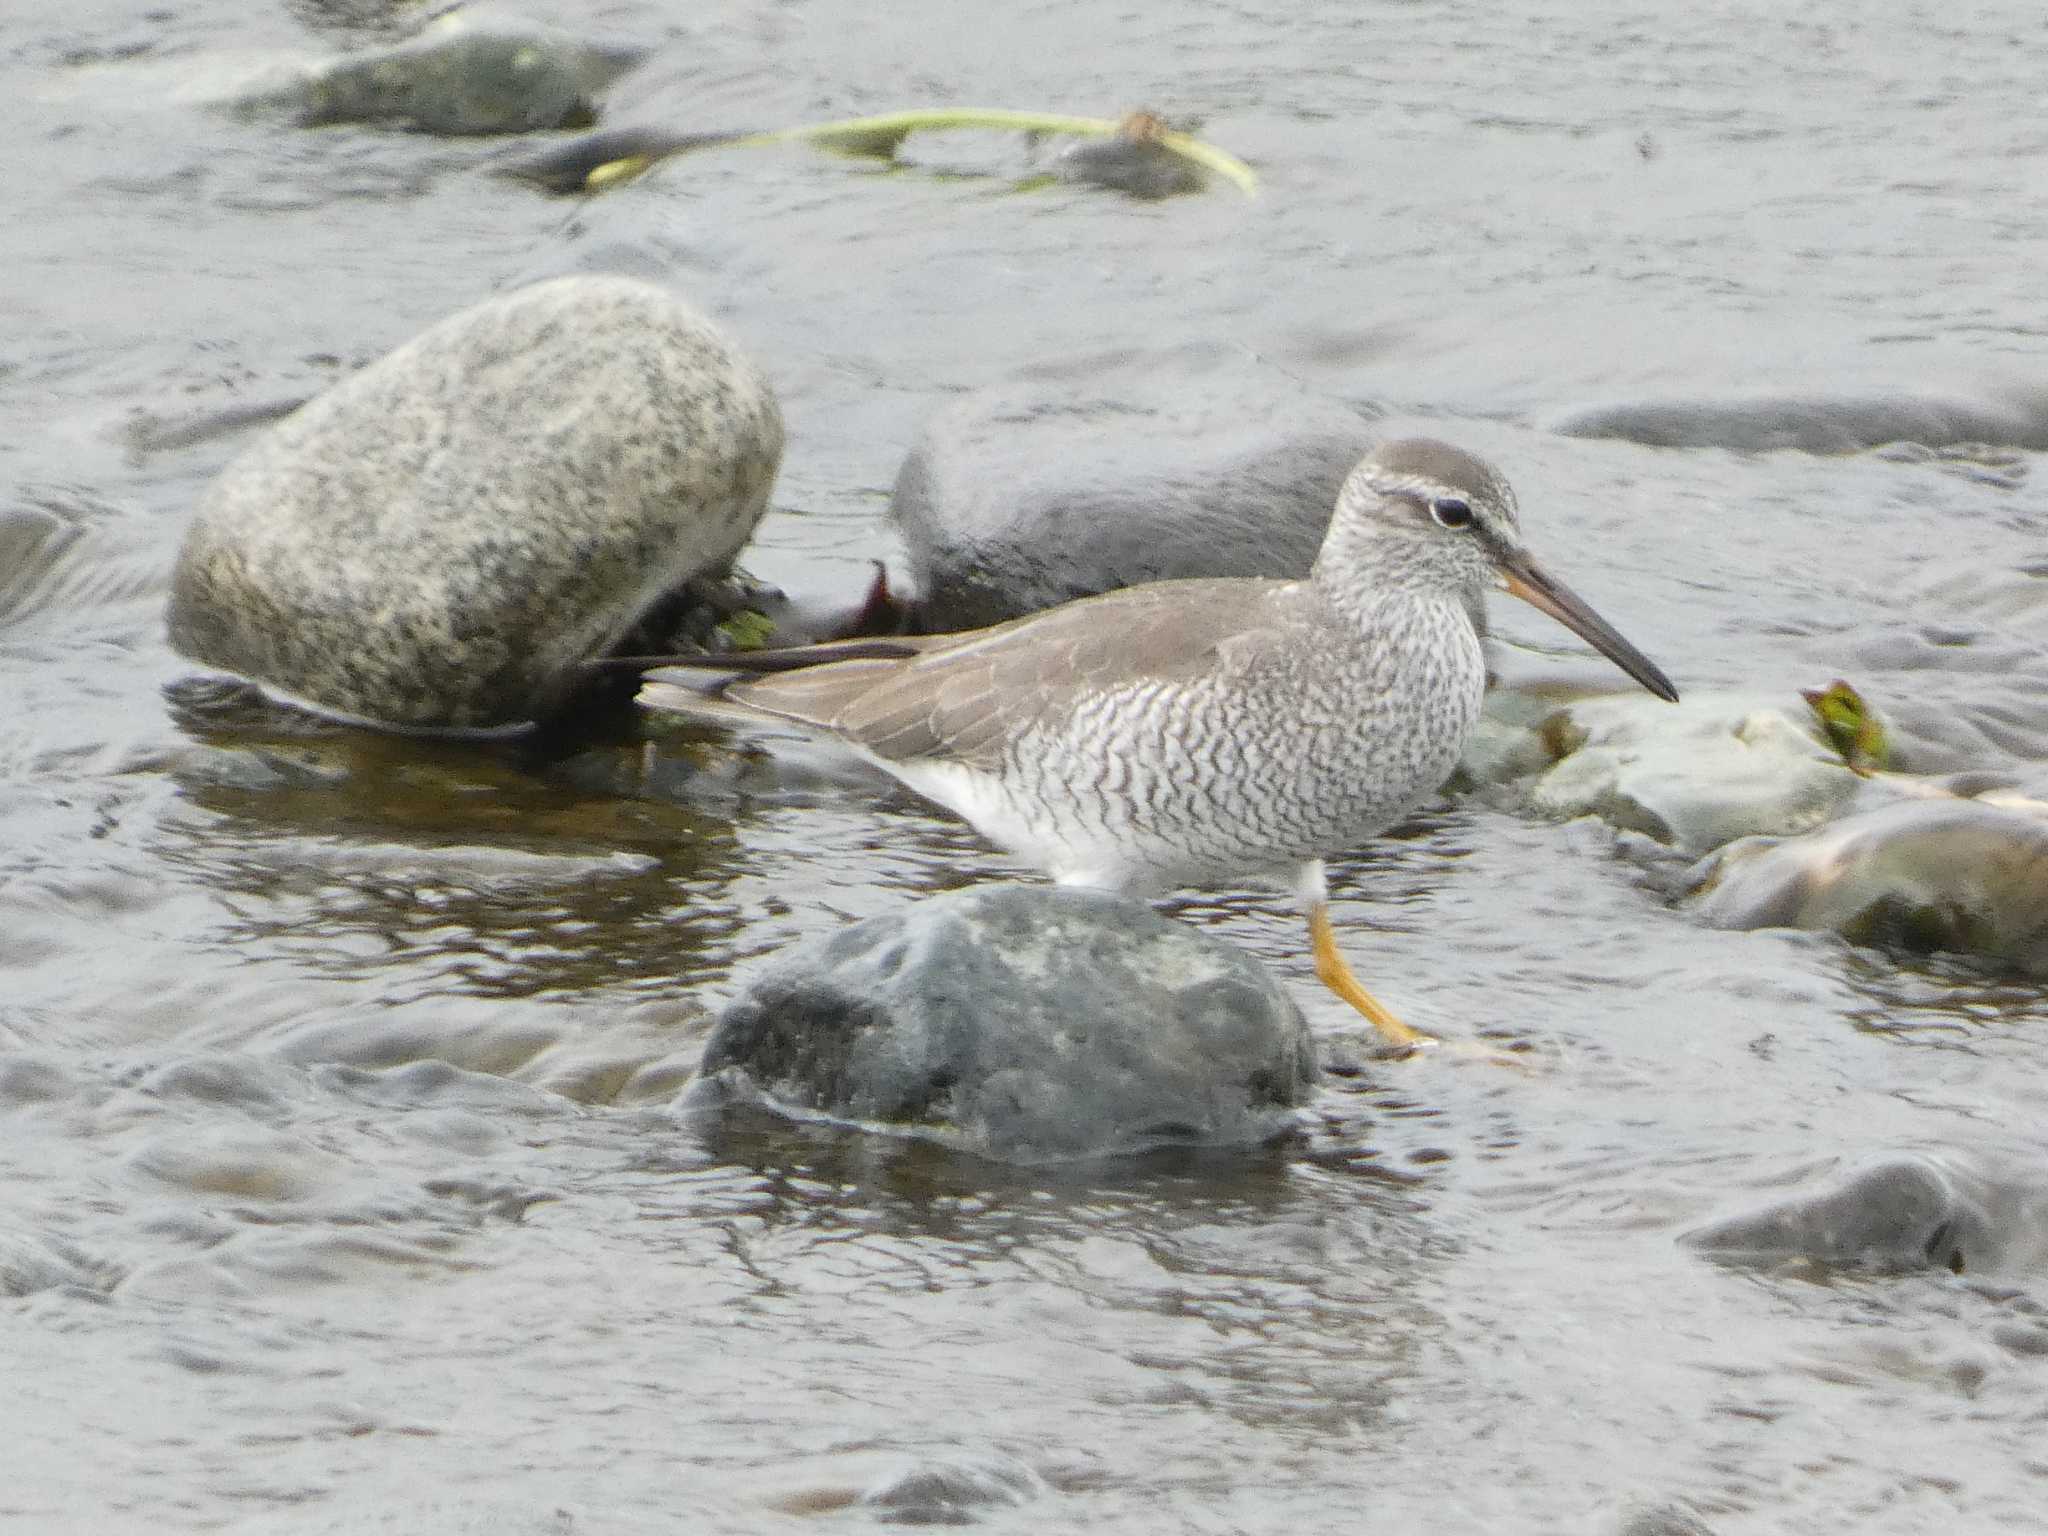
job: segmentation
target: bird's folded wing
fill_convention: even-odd
[[[1086,599],[988,629],[928,639],[922,653],[908,658],[841,662],[732,684],[725,696],[768,713],[830,729],[886,761],[937,756],[968,763],[992,763],[1010,737],[1027,721],[1059,719],[1086,700],[1149,683],[1188,684],[1254,658],[1265,633],[1288,627],[1296,584],[1250,580],[1193,580],[1147,584]]]

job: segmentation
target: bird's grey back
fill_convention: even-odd
[[[1023,724],[1068,710],[1081,700],[1143,682],[1173,685],[1217,677],[1219,662],[1243,666],[1299,628],[1313,600],[1304,584],[1253,579],[1212,579],[1153,583],[1101,595],[980,631],[911,640],[920,653],[910,658],[840,662],[731,685],[725,696],[776,715],[832,730],[887,762],[934,756],[983,767],[998,764],[1005,741]]]

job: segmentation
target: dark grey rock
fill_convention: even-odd
[[[803,945],[776,959],[722,1014],[704,1053],[698,1097],[748,1083],[786,1107],[935,1135],[956,1147],[1013,1164],[1121,1154],[1163,1145],[1256,1145],[1286,1131],[1318,1072],[1305,1019],[1281,987],[1245,954],[1127,898],[1069,887],[1000,886],[942,895]]]
[[[1961,1274],[1994,1264],[2007,1243],[1993,1215],[1985,1182],[1960,1165],[1920,1155],[1897,1155],[1864,1166],[1833,1185],[1768,1205],[1759,1211],[1714,1223],[1686,1235],[1688,1246],[1723,1256],[1760,1260],[1804,1259],[1833,1265],[1864,1265],[1887,1269],[1944,1268]]]
[[[246,113],[278,112],[304,127],[346,123],[389,123],[428,133],[462,136],[520,133],[589,125],[595,121],[597,99],[610,83],[642,60],[641,50],[593,45],[529,24],[455,12],[437,19],[407,42],[323,61],[247,91],[235,104]]]
[[[1340,402],[1312,396],[1284,374],[1234,358],[1196,358],[1194,366],[1113,366],[1078,378],[1033,380],[980,391],[944,408],[929,421],[899,472],[890,511],[905,540],[924,625],[937,631],[980,626],[1116,587],[1179,576],[1303,576],[1315,559],[1341,482],[1374,440],[1366,417]]]
[[[1079,140],[1063,149],[1054,159],[1054,171],[1062,180],[1098,186],[1143,200],[1154,200],[1203,191],[1207,179],[1196,164],[1148,138],[1121,133]]]
[[[203,497],[174,574],[169,620],[172,643],[181,653],[329,713],[402,729],[475,730],[513,725],[549,714],[578,683],[580,663],[606,650],[658,601],[696,575],[728,565],[765,509],[783,445],[779,411],[764,378],[717,327],[665,289],[632,279],[595,275],[557,279],[495,298],[444,321],[307,404],[232,463]]]
[[[630,125],[579,136],[566,142],[553,142],[532,153],[522,148],[493,167],[494,174],[560,195],[582,195],[632,177],[671,154],[733,142],[749,135],[732,131],[681,133],[648,125]],[[657,235],[644,244],[622,246],[611,242],[595,247],[586,241],[564,254],[586,271],[600,263],[604,269],[655,275],[674,269],[678,262],[664,258],[653,248],[677,242],[673,231]],[[593,184],[591,178],[600,171],[608,173]],[[620,167],[636,167],[621,177]]]
[[[2048,806],[1917,795],[1853,814],[1797,838],[1744,838],[1695,871],[1698,916],[1713,926],[1734,929],[1788,927],[1835,932],[1853,942],[1922,952],[1947,951],[1984,956],[2034,976],[2048,975]]]
[[[955,1454],[941,1458],[921,1459],[884,1473],[862,1492],[859,1503],[892,1523],[925,1525],[969,1523],[986,1510],[1019,1507],[1051,1491],[1047,1481],[1024,1462],[1000,1453],[980,1455]]]
[[[1623,403],[1580,409],[1551,424],[1563,435],[1591,438],[1618,438],[1658,447],[1719,448],[1755,452],[1791,449],[1816,454],[1846,454],[1900,441],[1932,448],[1973,443],[2040,450],[2048,446],[2048,401],[2021,398],[2005,404],[1900,394],[1856,396],[1767,396]]]

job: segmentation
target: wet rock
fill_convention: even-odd
[[[928,422],[899,472],[890,512],[904,538],[925,626],[935,630],[976,627],[1117,587],[1178,576],[1303,576],[1316,557],[1341,481],[1374,440],[1365,416],[1342,403],[1309,395],[1285,375],[1234,360],[1188,369],[1112,367],[1077,378],[1032,380],[979,391],[941,410]]]
[[[1985,1181],[1960,1164],[1909,1153],[1874,1161],[1822,1190],[1801,1193],[1750,1214],[1725,1219],[1685,1235],[1688,1246],[1721,1256],[1758,1260],[1802,1259],[1833,1265],[1864,1265],[1887,1269],[1943,1268],[1962,1274],[1995,1264],[2007,1246]]]
[[[533,154],[522,150],[493,167],[493,175],[527,183],[558,196],[598,192],[633,179],[671,155],[738,141],[749,135],[732,131],[681,133],[644,125],[629,126],[587,134],[564,143],[551,143]],[[592,256],[614,270],[643,271],[652,276],[675,265],[652,257],[646,250],[628,247],[623,254],[629,265],[623,266],[607,252],[575,252],[576,259]]]
[[[641,49],[585,44],[565,35],[510,18],[462,10],[441,16],[407,42],[323,61],[246,91],[235,104],[245,113],[280,113],[303,127],[351,123],[390,123],[426,133],[467,136],[519,133],[591,125],[596,119],[596,102],[606,87],[645,57]]]
[[[942,895],[803,945],[777,958],[723,1013],[706,1048],[693,1100],[715,1102],[720,1092],[752,1085],[787,1107],[934,1135],[957,1148],[1018,1163],[1121,1154],[1167,1144],[1256,1144],[1286,1131],[1318,1071],[1306,1023],[1286,992],[1249,957],[1125,897],[1061,887],[1000,886]]]
[[[1139,111],[1126,114],[1115,134],[1078,140],[1064,148],[1054,159],[1054,172],[1063,180],[1095,185],[1147,201],[1202,191],[1207,181],[1199,167],[1159,142],[1169,126],[1154,113]]]
[[[968,1523],[986,1510],[1019,1507],[1049,1492],[1047,1481],[1027,1465],[1008,1456],[998,1454],[976,1457],[959,1456],[914,1462],[886,1473],[863,1491],[858,1502],[879,1518],[895,1523],[924,1525]]]
[[[2035,976],[2048,976],[2048,809],[1972,799],[1916,796],[1847,816],[1799,838],[1748,838],[1724,849],[1695,873],[1699,916],[1713,926],[1734,929],[1788,927],[1835,932],[1855,943],[1897,947],[1915,952],[1950,951],[1985,956]]]
[[[177,563],[169,616],[171,642],[183,654],[331,714],[402,728],[473,730],[517,725],[557,709],[581,680],[581,668],[690,577],[728,564],[765,508],[783,442],[778,407],[758,371],[710,321],[660,287],[626,278],[585,275],[536,284],[455,315],[312,401],[233,462],[204,496]]]
[[[1562,744],[1546,732],[1546,724],[1563,709],[1587,696],[1583,684],[1504,677],[1490,666],[1501,658],[1497,649],[1489,655],[1489,684],[1480,716],[1466,744],[1454,782],[1460,789],[1506,786],[1544,773],[1557,762]],[[1605,698],[1610,690],[1602,689],[1597,696]]]
[[[1690,694],[1678,705],[1630,694],[1584,698],[1540,714],[1512,695],[1488,701],[1494,727],[1479,737],[1464,766],[1476,782],[1526,769],[1531,759],[1528,743],[1512,735],[1517,723],[1546,748],[1552,763],[1522,790],[1527,810],[1562,819],[1590,815],[1697,854],[1751,834],[1803,832],[1832,816],[1864,783],[1823,740],[1796,691],[1788,689],[1784,705],[1771,695]]]
[[[2038,450],[2048,448],[2048,399],[2027,398],[1996,402],[1884,393],[1859,396],[1793,395],[1623,403],[1577,410],[1552,424],[1555,430],[1567,436],[1622,439],[1659,447],[1718,448],[1759,453],[1787,449],[1819,454],[1846,454],[1900,441],[1933,448],[1972,443]]]

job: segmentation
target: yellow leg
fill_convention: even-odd
[[[1308,902],[1308,918],[1317,975],[1322,982],[1369,1020],[1391,1046],[1411,1050],[1435,1039],[1402,1021],[1369,993],[1351,970],[1338,948],[1326,900],[1316,899]]]

